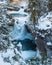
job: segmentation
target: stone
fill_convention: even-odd
[[[9,27],[10,26],[13,26],[15,21],[13,18],[10,22],[8,22]]]

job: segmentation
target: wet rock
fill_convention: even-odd
[[[8,29],[5,27],[1,26],[0,28],[0,32],[4,34],[8,34]]]
[[[7,10],[14,11],[19,11],[21,9],[17,7],[8,7]]]
[[[46,46],[47,46],[44,38],[40,36],[38,36],[36,40],[36,44],[41,53],[45,54],[47,57],[47,51]]]
[[[14,24],[15,20],[13,18],[11,21],[7,23],[9,26],[14,26]]]
[[[27,25],[25,25],[25,26],[27,30],[27,32],[31,33],[32,32],[29,26]]]
[[[52,55],[52,42],[47,42],[47,55],[50,59]]]
[[[24,12],[30,12],[29,8],[28,10],[26,9],[25,9]]]
[[[50,25],[47,25],[48,28]]]
[[[50,45],[46,47],[49,49],[52,50],[52,45]]]
[[[45,36],[46,42],[52,42],[52,35],[51,34],[48,34]]]
[[[24,8],[22,5],[21,8]]]
[[[50,11],[52,11],[52,1],[50,0],[49,3],[49,5],[48,6]]]
[[[17,5],[21,3],[23,0],[9,0],[12,5],[16,5],[17,3]]]
[[[8,14],[6,14],[6,18],[11,19],[12,19],[12,16]]]

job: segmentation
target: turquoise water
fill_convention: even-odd
[[[14,16],[19,17],[26,17],[27,15],[26,14],[22,14],[18,13],[19,14],[15,13],[17,14],[12,13],[14,14],[9,14],[13,17],[16,17]]]

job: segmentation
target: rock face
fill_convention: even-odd
[[[38,47],[42,51],[44,50],[44,53],[47,53],[47,52],[50,53],[51,55],[49,56],[49,54],[47,54],[48,56],[50,57],[52,56],[52,54],[50,53],[52,48],[52,45],[49,44],[49,42],[52,44],[52,12],[49,12],[40,17],[38,21],[38,25],[36,26],[39,30],[36,30],[38,35],[37,35],[37,39],[36,40],[37,40],[37,43],[38,45],[37,46],[39,46],[40,45],[40,47]],[[49,51],[47,51],[48,48],[50,50],[50,52]],[[48,43],[48,46],[47,43]],[[38,41],[40,41],[38,42]],[[40,36],[40,37],[39,36]],[[39,43],[40,42],[40,43]],[[41,47],[42,47],[42,48]]]
[[[14,4],[20,3],[22,0],[10,0],[11,3]]]
[[[7,24],[10,26],[14,26],[14,24],[15,20],[13,19]]]
[[[41,53],[46,55],[47,57],[47,51],[46,46],[47,46],[44,38],[40,36],[38,36],[36,42],[37,46]]]
[[[17,5],[25,6],[29,3],[28,2],[28,0],[9,0],[12,5]],[[26,5],[23,4],[26,3],[27,3]]]
[[[49,10],[50,11],[52,11],[52,0],[49,0],[49,6],[48,4]]]

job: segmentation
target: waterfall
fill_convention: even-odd
[[[13,29],[11,33],[10,32],[11,37],[11,41],[15,41],[13,42],[17,41],[15,42],[19,41],[22,45],[22,50],[21,55],[24,60],[28,60],[32,58],[36,57],[37,52],[36,48],[36,44],[35,44],[33,36],[28,32],[26,26],[25,27],[26,23],[27,22],[31,21],[29,19],[30,14],[29,14],[25,12],[24,13],[24,8],[22,8],[18,11],[17,12],[16,14],[20,14],[19,15],[20,15],[18,18],[18,15],[17,15],[17,17],[15,15],[14,17],[15,21]],[[14,15],[15,13],[16,11],[12,12],[9,12],[9,14],[13,13]],[[22,15],[23,15],[26,14],[28,16],[21,16]],[[26,21],[26,22],[25,23],[25,21]]]
[[[11,33],[11,35],[13,38],[13,40],[20,40],[29,39],[33,40],[33,38],[31,34],[27,32],[27,30],[25,26],[25,24],[18,24],[15,22],[13,30]]]

